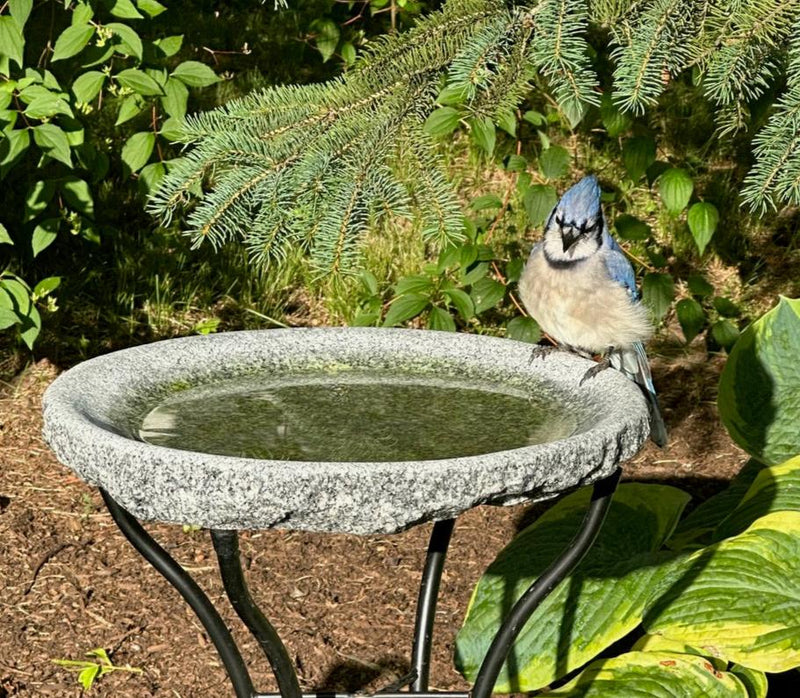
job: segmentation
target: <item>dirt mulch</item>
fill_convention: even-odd
[[[41,439],[41,395],[58,372],[45,361],[27,369],[0,397],[0,696],[82,696],[74,675],[53,664],[52,659],[81,659],[88,650],[103,647],[117,664],[138,667],[142,673],[115,672],[102,678],[90,694],[120,698],[232,696],[224,671],[204,630],[174,589],[132,550],[103,508],[100,496],[57,462]],[[418,585],[430,524],[397,535],[364,537],[273,532],[242,534],[241,545],[251,590],[289,648],[304,690],[382,688],[407,672]],[[703,497],[721,488],[745,460],[720,425],[713,402],[722,359],[699,353],[656,363],[655,374],[670,431],[670,446],[661,452],[650,445],[626,466],[626,477],[679,484]],[[480,507],[461,516],[457,523],[442,583],[435,636],[431,683],[434,689],[464,690],[468,686],[452,667],[453,642],[473,587],[485,567],[530,516],[529,507]],[[259,691],[276,690],[257,647],[235,617],[223,595],[208,534],[154,524],[147,528],[194,576],[221,610],[240,643]]]

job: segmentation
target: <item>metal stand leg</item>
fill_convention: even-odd
[[[440,582],[446,555],[455,521],[450,519],[436,522],[431,533],[419,594],[412,654],[412,672],[415,678],[411,684],[411,692],[423,692],[428,690],[430,665],[431,643]]]
[[[568,548],[527,590],[513,607],[493,640],[480,668],[471,694],[472,698],[488,698],[491,694],[502,666],[508,656],[509,650],[527,621],[539,605],[560,582],[571,573],[580,562],[593,544],[603,523],[622,471],[618,469],[611,475],[595,484],[589,509],[576,536]]]
[[[269,661],[278,684],[280,693],[283,698],[301,698],[302,694],[295,670],[285,647],[276,631],[254,602],[249,592],[240,561],[237,531],[219,530],[211,530],[211,536],[218,559],[224,587],[234,609],[259,643]]]
[[[252,681],[238,649],[226,625],[206,595],[194,581],[172,557],[146,532],[136,519],[110,497],[105,491],[100,489],[104,501],[115,522],[136,550],[177,589],[199,618],[216,648],[231,680],[237,698],[253,698],[255,693]]]

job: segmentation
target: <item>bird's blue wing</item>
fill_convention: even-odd
[[[607,270],[610,278],[617,283],[626,288],[632,299],[637,300],[639,296],[636,285],[635,274],[633,268],[616,241],[615,241],[606,227],[603,232],[603,242],[601,248],[605,253],[605,261]]]

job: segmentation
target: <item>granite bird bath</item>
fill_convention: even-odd
[[[512,641],[538,603],[577,564],[596,537],[619,475],[619,464],[636,453],[649,434],[648,409],[639,388],[615,371],[607,370],[580,385],[589,361],[562,352],[532,360],[531,345],[485,336],[409,330],[339,328],[238,332],[171,340],[115,352],[82,363],[59,376],[44,396],[44,437],[60,460],[87,482],[99,486],[113,517],[134,546],[177,587],[202,620],[228,671],[238,698],[269,695],[256,693],[239,652],[218,613],[187,573],[147,534],[136,519],[209,527],[231,603],[266,652],[283,696],[300,697],[297,679],[282,643],[250,597],[238,559],[237,529],[279,528],[360,534],[392,533],[426,521],[435,521],[421,586],[411,671],[402,684],[411,690],[380,695],[428,695],[428,666],[434,609],[443,562],[456,515],[478,504],[509,504],[550,498],[581,485],[594,484],[595,492],[583,526],[572,545],[517,603],[490,649],[471,696],[487,697]]]

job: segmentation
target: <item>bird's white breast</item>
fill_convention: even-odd
[[[520,296],[528,312],[550,336],[559,342],[595,353],[602,353],[610,347],[624,348],[637,341],[645,341],[653,332],[646,309],[642,304],[632,301],[626,289],[609,278],[603,254],[596,254],[576,265],[565,269],[554,268],[548,264],[540,247],[530,256],[519,283]]]

